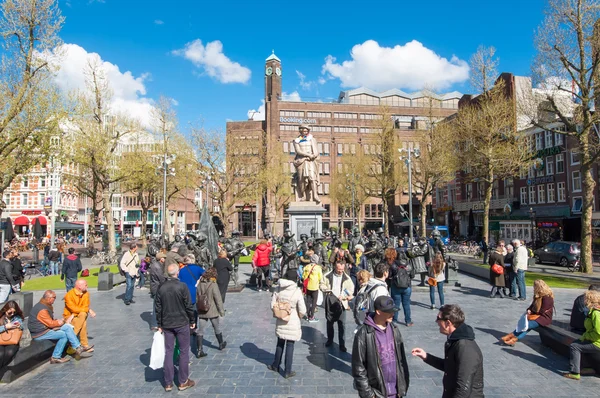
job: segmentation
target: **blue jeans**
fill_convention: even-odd
[[[11,292],[11,285],[7,284],[6,285],[2,284],[1,286],[0,284],[0,303],[3,303],[7,301],[9,296]]]
[[[517,291],[517,287],[518,285],[519,297],[520,298],[526,299],[525,273],[525,271],[523,270],[517,270],[516,276],[512,279],[511,286],[511,290],[515,296]]]
[[[437,281],[437,289],[440,301],[440,306],[444,306],[444,293],[443,288],[444,282]],[[430,301],[432,306],[436,305],[435,304],[435,291],[436,287],[434,286],[430,286]]]
[[[145,283],[145,273],[140,272],[139,277],[140,279],[138,284],[138,288],[144,287]]]
[[[129,273],[125,273],[126,279],[126,288],[124,301],[127,303],[127,302],[131,302],[133,299],[134,287],[135,281],[135,277],[132,277]]]
[[[43,335],[34,339],[35,340],[58,340],[52,355],[53,358],[58,359],[62,358],[61,357],[68,341],[73,349],[77,349],[81,345],[77,337],[74,332],[74,328],[68,324],[64,324],[58,331],[52,330],[49,331]]]
[[[411,317],[411,310],[410,305],[411,299],[411,294],[412,290],[411,287],[405,288],[397,288],[392,283],[391,290],[391,296],[394,302],[395,306],[399,307],[401,304],[403,309],[404,315],[405,323],[408,324],[412,322]],[[393,321],[398,322],[398,312],[396,312],[393,317]]]
[[[58,261],[50,261],[49,264],[50,264],[49,273],[52,275],[58,275],[59,271],[59,266],[60,262]]]
[[[526,336],[528,332],[540,326],[539,325],[536,321],[530,320],[532,321],[528,321],[528,329],[519,333],[516,332],[516,330],[512,333],[518,338],[516,339],[520,340]]]
[[[65,277],[65,282],[66,292],[69,292],[72,288],[73,290],[76,280],[76,278],[73,278]]]

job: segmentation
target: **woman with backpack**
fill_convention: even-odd
[[[285,369],[284,376],[286,379],[295,376],[296,372],[292,371],[293,354],[295,342],[300,340],[302,334],[301,323],[300,319],[307,313],[301,290],[297,285],[297,271],[289,268],[281,280],[280,278],[278,290],[273,294],[271,302],[271,308],[276,318],[276,329],[277,343],[275,355],[273,363],[266,367],[272,371],[279,372],[279,368],[285,346]]]
[[[227,344],[224,340],[220,326],[220,317],[224,317],[225,313],[221,296],[217,283],[217,268],[211,267],[203,274],[198,285],[197,290],[196,305],[198,312],[197,347],[197,353],[196,357],[199,358],[207,356],[202,347],[204,331],[209,321],[211,322],[219,345],[219,350],[223,350]]]
[[[410,305],[412,289],[411,288],[411,282],[415,275],[414,269],[410,265],[406,257],[401,257],[394,262],[390,270],[391,294],[395,306],[398,307],[402,306],[405,320],[405,325],[409,327],[414,325],[411,319],[411,309]],[[392,321],[398,323],[398,312],[395,312]],[[391,251],[397,252],[393,249],[386,249]]]
[[[317,263],[319,259],[310,249],[309,251],[310,263],[303,268],[303,292],[306,296],[308,309],[307,316],[308,322],[313,323],[320,321],[314,317],[315,311],[317,304],[320,283],[323,276],[322,267]]]
[[[436,287],[438,292],[440,303],[440,309],[444,304],[444,294],[443,287],[445,279],[445,274],[444,270],[446,265],[441,252],[437,252],[435,256],[433,261],[429,269],[429,277],[427,283],[429,284],[430,294],[431,309],[434,310],[436,309],[435,302],[435,293]]]

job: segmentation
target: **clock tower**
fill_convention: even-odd
[[[281,79],[282,72],[281,69],[281,62],[279,58],[275,55],[273,50],[273,53],[266,59],[265,70],[265,102],[268,103],[274,101],[278,101],[281,95],[281,86],[282,88]]]

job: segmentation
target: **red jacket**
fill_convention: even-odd
[[[259,244],[254,252],[252,260],[254,265],[258,267],[267,266],[270,264],[270,254],[273,250],[272,243],[268,242],[267,244]]]

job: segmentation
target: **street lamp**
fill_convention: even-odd
[[[163,170],[163,199],[161,217],[161,235],[165,235],[166,226],[168,226],[167,209],[167,175],[175,176],[175,168],[169,168],[169,166],[176,158],[176,154],[168,155],[166,152],[163,156],[162,168]]]
[[[535,223],[536,211],[531,208],[530,208],[528,212],[530,216],[531,223],[532,243],[532,249],[536,247],[535,242],[536,237],[535,230]]]
[[[400,156],[400,160],[403,160],[407,166],[408,170],[409,199],[409,239],[411,243],[413,240],[413,213],[412,197],[413,193],[412,188],[412,157],[419,158],[420,156],[420,149],[416,148],[410,148],[406,149],[404,148],[400,148],[397,150],[401,153],[406,152],[406,155]]]

